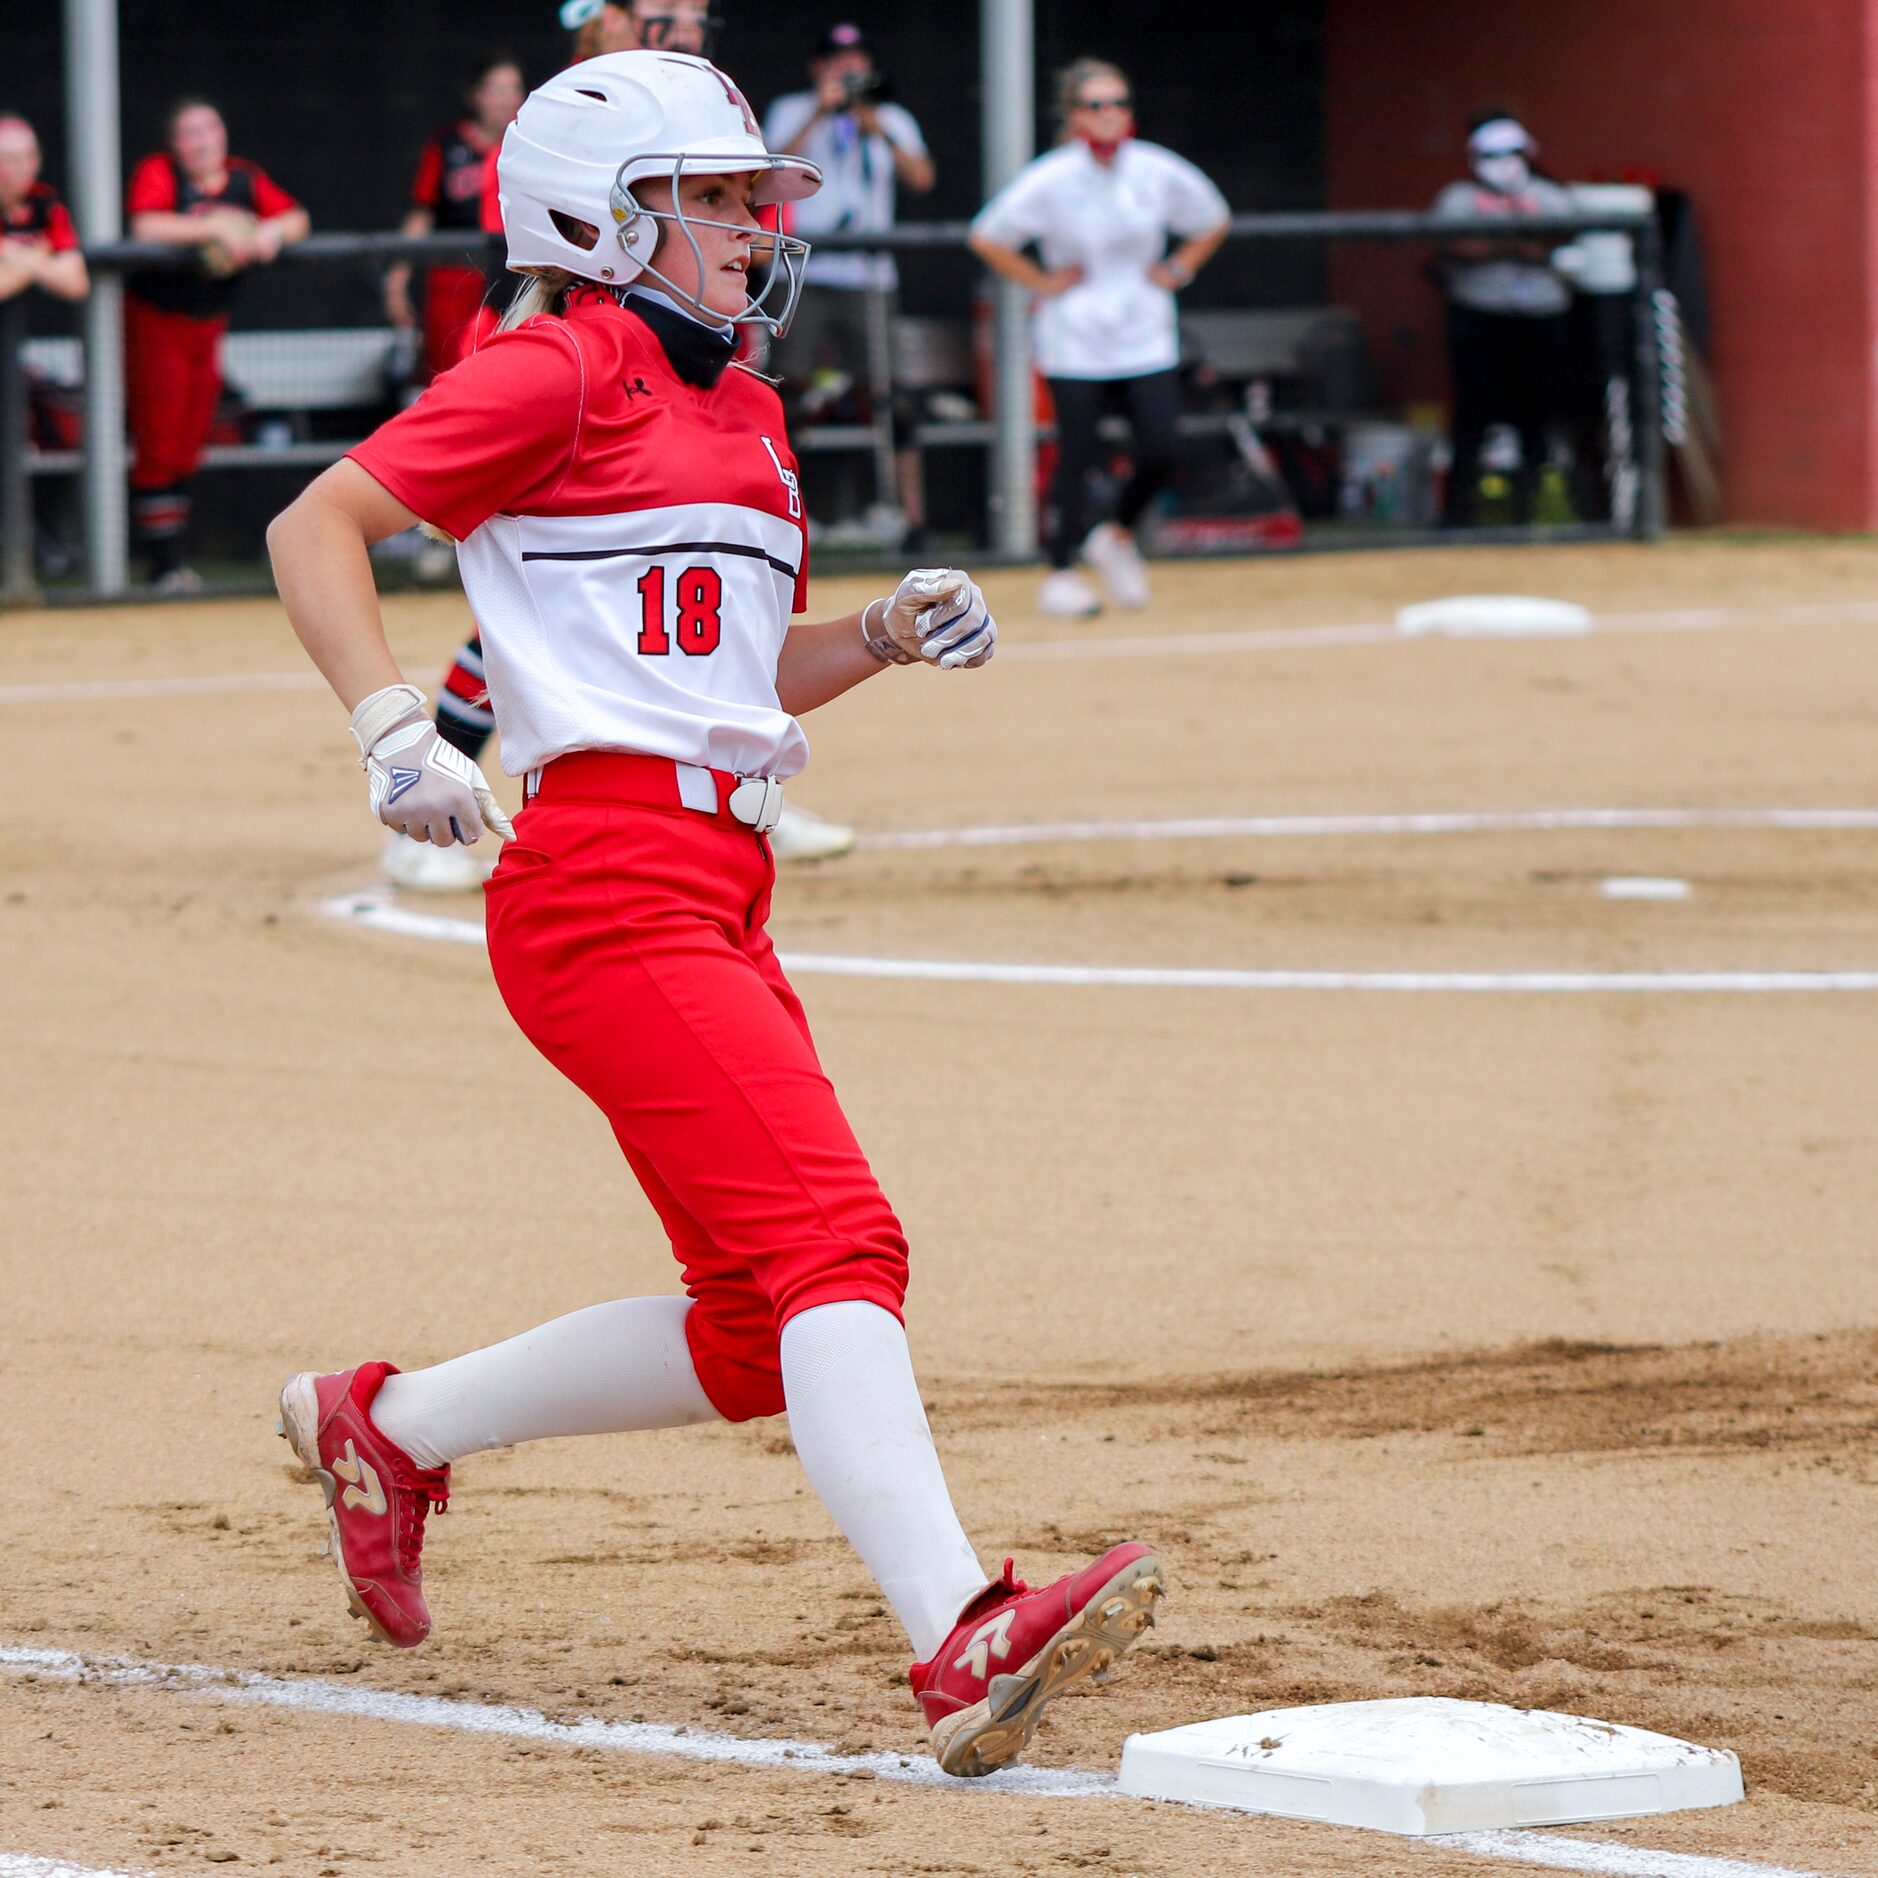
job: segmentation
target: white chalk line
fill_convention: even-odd
[[[0,1852],[0,1878],[156,1878],[155,1874],[145,1871],[133,1872],[121,1867],[93,1868],[61,1859]]]
[[[714,1731],[585,1716],[562,1721],[529,1707],[387,1691],[313,1678],[279,1678],[261,1672],[0,1644],[0,1671],[26,1678],[97,1687],[159,1691],[220,1702],[415,1726],[585,1749],[751,1767],[770,1772],[863,1776],[970,1797],[996,1795],[1051,1799],[1125,1799],[1113,1775],[1078,1769],[1010,1768],[980,1781],[962,1782],[943,1774],[929,1759],[882,1752],[843,1754],[814,1741],[746,1738]],[[1420,1843],[1490,1858],[1639,1878],[1825,1878],[1787,1868],[1510,1830],[1434,1836]],[[57,1863],[25,1862],[19,1878],[119,1878]],[[0,1857],[0,1878],[12,1876]]]
[[[1423,644],[1444,639],[1442,635],[1404,635],[1392,623],[1349,624],[1100,639],[1089,637],[1004,644],[998,655],[1001,662],[1159,658],[1394,644]],[[316,673],[296,671],[91,681],[58,681],[0,686],[0,705],[147,699],[266,692],[317,691],[325,684]],[[1593,633],[1643,633],[1716,630],[1760,624],[1824,624],[1878,622],[1878,601],[1743,608],[1686,609],[1594,615]]]
[[[1049,965],[980,961],[958,961],[782,952],[779,957],[787,973],[877,979],[1081,988],[1114,987],[1189,990],[1416,992],[1420,993],[1806,993],[1878,991],[1878,971],[1521,972],[1320,971]],[[315,913],[370,930],[425,940],[484,946],[485,930],[479,922],[398,906],[389,888],[373,888],[312,903]]]
[[[857,846],[874,850],[916,850],[1118,840],[1271,839],[1590,831],[1726,829],[1823,830],[1878,830],[1878,808],[1615,808],[1583,807],[1535,810],[1320,814],[1078,821],[1008,824],[862,834]]]

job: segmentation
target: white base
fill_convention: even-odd
[[[1409,1698],[1300,1707],[1225,1718],[1126,1740],[1119,1785],[1128,1794],[1361,1827],[1412,1836],[1594,1821],[1729,1804],[1744,1797],[1737,1757],[1639,1729],[1550,1712],[1439,1698]]]
[[[1563,601],[1520,595],[1459,595],[1402,607],[1396,615],[1397,630],[1406,635],[1441,634],[1462,637],[1516,637],[1575,635],[1591,632],[1594,616],[1582,606]]]

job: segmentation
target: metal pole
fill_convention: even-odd
[[[1026,557],[1037,548],[1034,411],[1027,294],[1019,285],[1000,280],[995,285],[994,351],[995,373],[995,425],[990,496],[991,533],[997,549]],[[1034,0],[981,0],[981,81],[983,97],[983,179],[986,199],[1014,176],[1034,156]]]
[[[26,462],[28,411],[22,350],[26,334],[24,296],[18,293],[0,305],[0,601],[29,602],[37,597],[34,579],[32,490]]]
[[[84,460],[82,490],[88,586],[99,594],[121,593],[127,582],[124,394],[121,277],[114,272],[97,274],[84,308]],[[86,245],[118,240],[122,234],[117,0],[65,0],[68,171],[80,234]]]

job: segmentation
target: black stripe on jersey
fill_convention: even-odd
[[[555,551],[523,551],[523,562],[540,560],[563,561],[583,561],[630,556],[657,558],[669,555],[697,553],[719,553],[763,559],[778,573],[793,581],[798,574],[795,567],[757,547],[720,541],[699,541],[665,544],[651,547],[629,546],[610,549]]]

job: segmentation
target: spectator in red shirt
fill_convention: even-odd
[[[221,392],[220,347],[240,275],[248,266],[267,263],[310,231],[307,212],[255,164],[229,154],[226,127],[217,107],[196,97],[174,104],[166,119],[166,149],[143,159],[131,176],[127,197],[131,239],[192,246],[199,251],[197,266],[142,269],[128,276],[125,293],[127,401],[135,455],[130,478],[133,540],[154,585],[165,591],[190,591],[200,584],[181,559],[191,504],[188,484],[200,461]]]
[[[473,237],[466,247],[480,248],[481,206],[485,165],[520,106],[525,87],[519,63],[504,54],[485,59],[465,97],[466,115],[439,130],[423,147],[401,231],[409,236],[462,229]],[[433,376],[454,363],[468,345],[488,283],[483,268],[468,265],[438,265],[426,269],[424,281],[424,353],[427,375]],[[411,265],[403,263],[388,270],[385,292],[387,316],[396,327],[411,328],[418,322],[410,295]]]
[[[33,127],[19,116],[0,116],[0,301],[9,299],[35,285],[65,300],[80,300],[89,292],[89,278],[72,220],[57,194],[39,178],[42,153]]]

